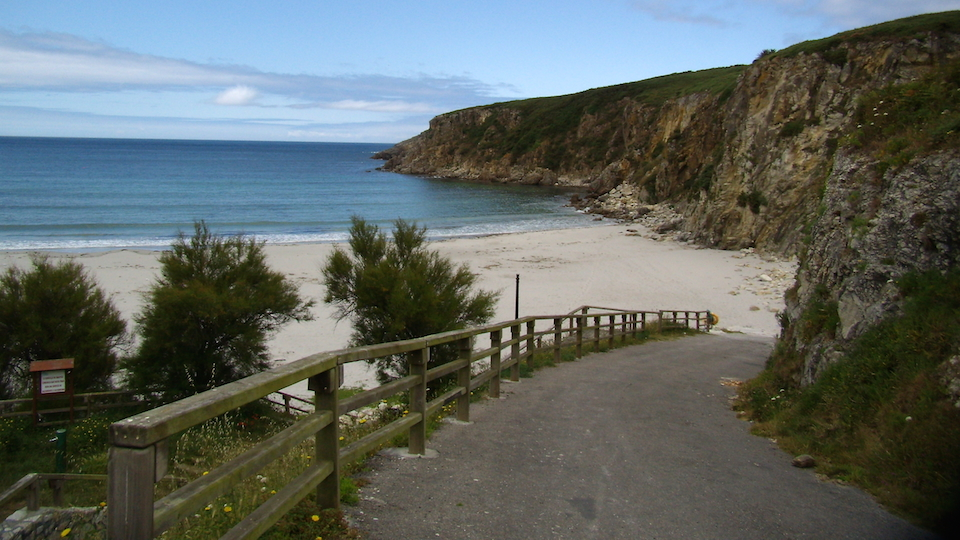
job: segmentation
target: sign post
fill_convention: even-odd
[[[69,403],[70,422],[74,421],[74,392],[72,374],[74,367],[74,358],[52,360],[36,361],[30,363],[30,371],[33,375],[33,409],[34,425],[38,423],[39,414],[38,409],[38,401],[42,400],[68,397]]]

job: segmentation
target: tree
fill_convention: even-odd
[[[55,265],[44,256],[32,257],[32,270],[26,271],[11,266],[0,278],[0,399],[26,395],[30,387],[29,365],[31,361],[65,358],[75,358],[73,374],[74,389],[81,391],[108,390],[117,364],[117,351],[126,337],[126,326],[118,311],[81,264],[65,260]]]
[[[425,247],[426,229],[400,220],[396,220],[391,242],[375,225],[368,224],[361,218],[353,216],[349,239],[350,255],[338,246],[329,257],[322,270],[326,289],[325,302],[337,306],[337,319],[350,318],[353,325],[352,344],[358,346],[408,339],[459,329],[486,322],[493,316],[497,293],[473,290],[477,278],[464,264],[456,268],[451,261]],[[408,369],[403,357],[377,359],[377,377],[382,382],[405,375]],[[431,354],[431,364],[448,361],[455,352],[452,347],[434,349]]]
[[[147,293],[147,306],[136,319],[141,340],[137,353],[125,363],[131,387],[140,391],[160,393],[167,400],[180,399],[253,374],[268,368],[270,364],[265,344],[267,337],[287,322],[313,319],[309,309],[314,302],[300,299],[296,286],[279,273],[268,268],[262,244],[241,235],[226,237],[211,233],[203,221],[195,223],[195,235],[189,239],[181,232],[170,251],[161,254],[161,276]]]

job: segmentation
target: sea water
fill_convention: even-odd
[[[589,226],[593,220],[566,205],[571,193],[557,188],[458,182],[378,171],[372,155],[391,146],[386,144],[0,137],[0,250],[96,250],[122,248],[165,249],[181,231],[190,235],[195,221],[204,220],[213,231],[223,234],[246,234],[270,243],[337,242],[347,238],[352,216],[358,216],[387,230],[398,217],[427,227],[430,239]]]

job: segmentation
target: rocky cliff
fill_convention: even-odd
[[[449,113],[435,118],[427,131],[381,154],[385,170],[484,181],[580,186],[588,191],[577,204],[588,210],[634,220],[652,204],[670,205],[684,217],[678,225],[685,235],[704,245],[728,249],[753,248],[765,252],[802,258],[796,286],[788,295],[783,337],[806,357],[803,378],[809,380],[851,340],[897,305],[895,279],[909,271],[957,266],[960,235],[960,151],[960,59],[960,11],[903,19],[764,54],[751,65],[680,74],[565,96],[496,104]],[[811,329],[811,312],[826,310],[818,328]]]

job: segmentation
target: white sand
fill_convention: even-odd
[[[479,277],[480,288],[502,292],[494,322],[510,320],[514,317],[516,276],[520,274],[520,316],[565,314],[582,305],[641,310],[710,310],[720,315],[719,329],[772,336],[780,330],[774,313],[783,308],[783,293],[793,282],[795,262],[766,260],[754,254],[697,248],[667,241],[661,242],[640,235],[645,231],[637,225],[610,225],[596,227],[451,240],[432,244],[440,253],[459,263],[466,263]],[[333,247],[328,244],[267,245],[269,265],[282,272],[299,285],[302,296],[316,300],[314,321],[290,324],[270,340],[270,352],[274,359],[294,360],[310,354],[346,347],[351,329],[348,321],[335,322],[332,308],[324,304],[320,268]],[[119,250],[107,252],[48,254],[54,259],[71,257],[82,263],[111,297],[132,330],[134,315],[140,311],[144,293],[159,274],[158,251]],[[0,252],[0,272],[10,266],[29,267],[29,252]],[[358,366],[347,371],[347,386],[370,385],[372,376]]]

